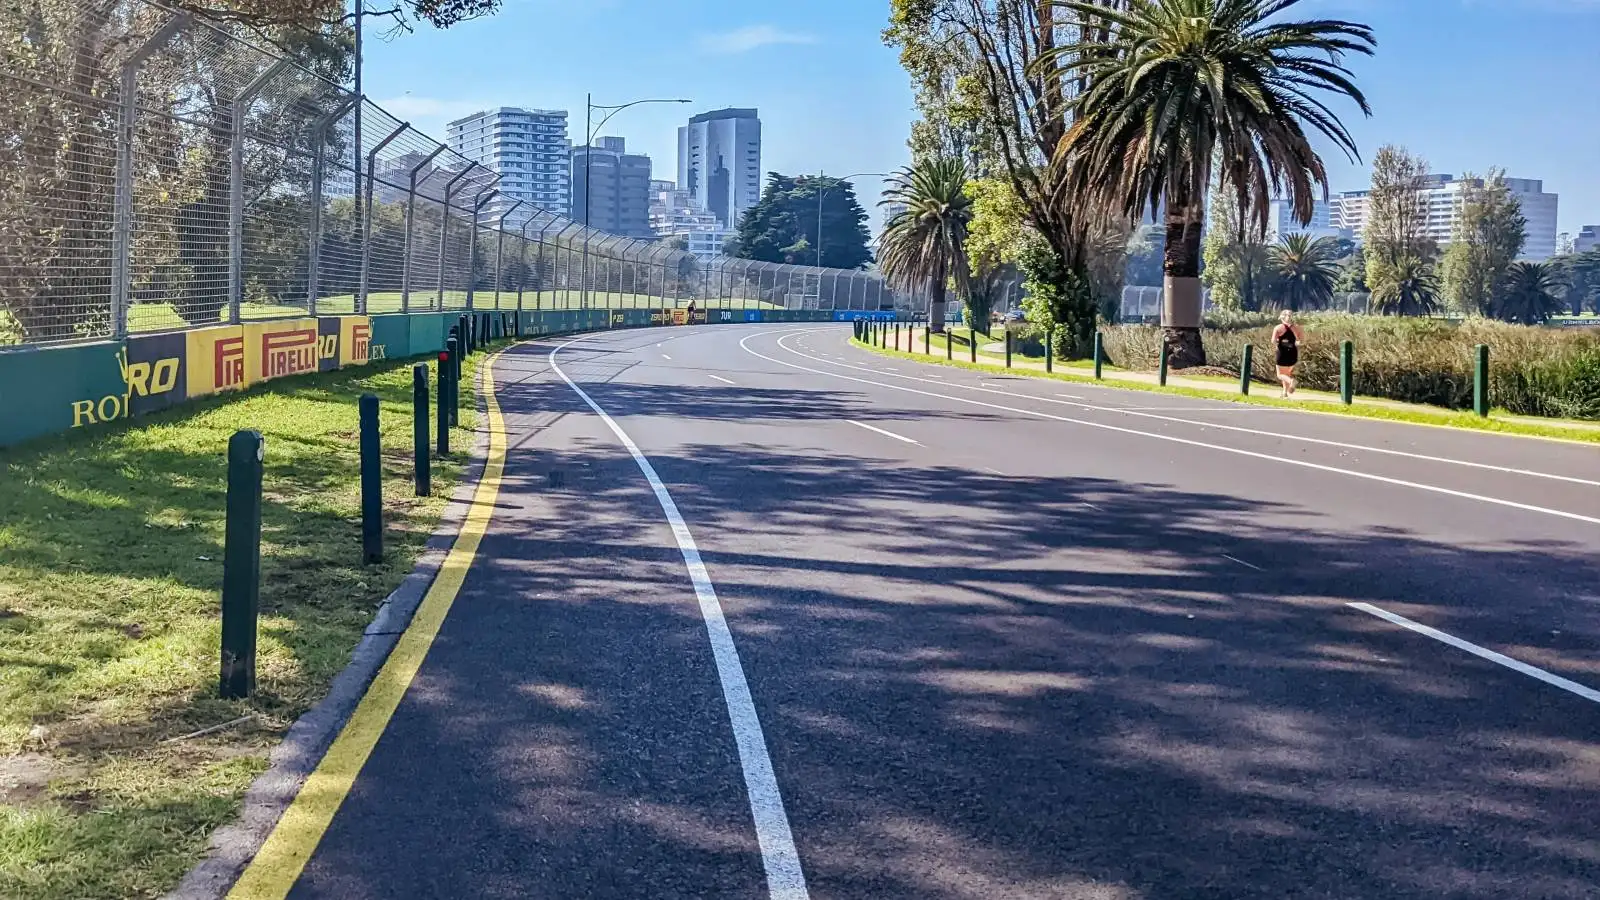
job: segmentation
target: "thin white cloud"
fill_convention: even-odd
[[[740,54],[768,46],[790,44],[809,44],[815,42],[815,37],[805,33],[786,31],[772,25],[758,24],[743,27],[725,32],[704,34],[699,39],[699,45],[706,52],[725,54]]]

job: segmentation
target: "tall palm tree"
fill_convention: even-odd
[[[973,212],[971,197],[966,193],[967,168],[960,156],[922,159],[894,174],[879,206],[902,204],[905,209],[888,222],[879,240],[878,259],[880,270],[897,289],[911,291],[925,284],[928,289],[930,327],[936,334],[945,330],[945,300],[949,284],[953,281],[959,298],[970,295],[970,273],[965,244]]]
[[[1341,20],[1281,21],[1276,17],[1300,0],[1128,0],[1121,10],[1093,0],[1055,0],[1094,27],[1081,28],[1081,39],[1056,51],[1063,71],[1081,83],[1073,105],[1074,124],[1057,148],[1054,163],[1074,169],[1066,188],[1102,210],[1138,220],[1148,211],[1164,210],[1167,238],[1164,266],[1166,344],[1173,366],[1202,365],[1200,261],[1207,189],[1215,175],[1238,195],[1242,219],[1254,219],[1258,234],[1266,229],[1268,199],[1275,194],[1287,196],[1299,221],[1309,223],[1319,188],[1327,196],[1327,173],[1306,131],[1321,133],[1353,160],[1359,156],[1353,139],[1319,93],[1347,96],[1368,116],[1371,108],[1342,61],[1346,53],[1371,55],[1376,44],[1369,26]]]
[[[1516,262],[1509,268],[1502,293],[1494,303],[1494,317],[1507,321],[1530,325],[1545,324],[1552,317],[1563,312],[1567,305],[1564,299],[1566,285],[1556,268],[1546,263],[1530,262]]]
[[[1326,308],[1331,302],[1339,273],[1337,265],[1338,244],[1334,239],[1325,237],[1313,238],[1304,233],[1285,234],[1268,252],[1269,262],[1279,279],[1283,305],[1292,310]]]
[[[1374,311],[1386,315],[1409,316],[1427,316],[1437,312],[1440,287],[1438,278],[1432,266],[1425,260],[1415,256],[1406,256],[1399,261],[1392,272],[1386,273],[1373,292],[1371,300]]]

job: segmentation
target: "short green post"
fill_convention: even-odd
[[[1248,395],[1250,387],[1253,353],[1253,345],[1246,344],[1243,349],[1240,382],[1240,391],[1242,395]]]
[[[259,606],[260,558],[264,454],[264,438],[258,431],[238,431],[230,438],[227,460],[227,487],[221,606],[220,696],[225,699],[244,699],[253,693],[256,681],[256,649]]]
[[[1485,344],[1477,345],[1476,363],[1474,375],[1474,410],[1478,416],[1488,417],[1490,409],[1489,384],[1489,346]]]
[[[900,350],[901,324],[897,319],[894,324],[894,340],[893,349],[898,352]]]
[[[379,424],[379,401],[376,395],[368,393],[359,397],[359,441],[363,560],[369,564],[381,562],[383,557],[382,496],[381,477],[382,457]]]
[[[415,496],[428,496],[431,492],[431,458],[429,448],[430,411],[429,406],[428,367],[424,362],[413,366],[413,425]]]
[[[969,329],[969,362],[976,363],[976,333],[975,329]]]
[[[1005,367],[1009,369],[1013,363],[1013,334],[1010,328],[1005,329]]]
[[[945,332],[946,354],[947,360],[953,360],[953,330],[947,328]]]
[[[1045,368],[1047,373],[1053,372],[1053,333],[1054,329],[1053,326],[1047,329],[1045,336]]]
[[[1158,369],[1158,384],[1163,387],[1167,385],[1169,364],[1169,355],[1164,341],[1158,351],[1159,360]]]
[[[924,355],[931,355],[931,322],[924,330]]]
[[[451,427],[459,427],[459,383],[461,368],[459,348],[464,345],[455,337],[450,337],[446,343],[446,351],[449,363],[450,373],[448,397],[449,415],[449,423]]]
[[[1097,330],[1094,335],[1093,346],[1094,377],[1098,380],[1103,378],[1103,362],[1104,358],[1103,347],[1103,334]]]
[[[1340,381],[1341,399],[1344,405],[1350,406],[1353,401],[1353,341],[1346,340],[1341,343],[1340,368]]]
[[[447,457],[450,452],[449,396],[451,364],[447,350],[439,352],[438,359],[437,392],[437,423],[436,452],[441,457]]]

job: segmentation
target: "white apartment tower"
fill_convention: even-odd
[[[504,211],[517,201],[523,201],[525,210],[530,207],[566,216],[571,200],[569,173],[570,143],[567,134],[568,113],[564,111],[502,107],[478,112],[449,123],[447,127],[447,141],[450,149],[500,175],[499,194],[487,208],[491,215]]]
[[[1526,223],[1522,259],[1535,261],[1548,259],[1557,253],[1558,194],[1544,192],[1542,180],[1507,177],[1504,181],[1512,197],[1518,201]],[[1424,233],[1443,248],[1451,242],[1463,202],[1465,187],[1481,184],[1481,180],[1470,182],[1445,173],[1426,176],[1423,189]],[[1367,223],[1370,192],[1364,190],[1339,194],[1332,203],[1332,225],[1351,230],[1359,240]]]
[[[736,229],[744,213],[759,201],[761,192],[761,124],[756,110],[730,108],[700,114],[692,117],[687,125],[678,129],[678,187],[689,194],[696,206],[711,211],[727,228]]]

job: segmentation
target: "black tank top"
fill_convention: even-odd
[[[1297,350],[1297,339],[1294,331],[1291,327],[1285,326],[1283,331],[1278,338],[1278,343],[1280,352],[1293,352]]]

